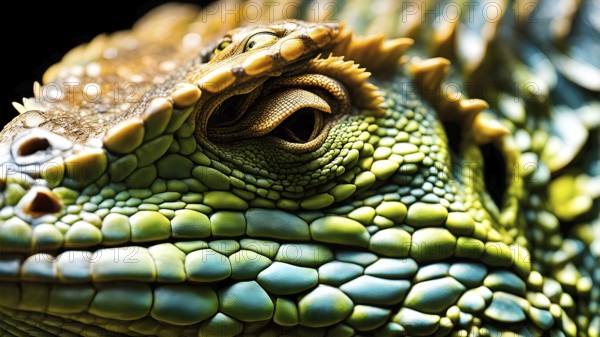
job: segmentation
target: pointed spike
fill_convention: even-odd
[[[368,73],[364,72],[366,73],[362,73],[356,77],[359,79],[359,80],[364,81],[368,79],[371,75],[372,74]]]
[[[44,73],[42,77],[42,83],[48,83],[55,79],[58,75],[61,69],[61,65],[60,63],[56,63],[56,64],[51,65]]]
[[[490,117],[485,114],[478,114],[475,118],[472,125],[471,130],[474,139],[476,143],[482,145],[496,140],[506,135],[510,134],[510,130],[506,127],[496,120]]]
[[[378,63],[374,63],[378,66],[373,71],[382,72],[389,71],[389,69],[395,69],[398,65],[402,64],[403,57],[406,51],[412,44],[412,41],[410,44],[393,46],[392,48],[386,49],[385,45],[381,48],[382,61]]]
[[[90,42],[86,45],[84,50],[82,50],[82,58],[87,58],[91,59],[95,56],[99,55],[103,52],[106,45],[107,39],[107,35],[104,33],[97,36]]]
[[[454,90],[454,88],[450,86],[442,88],[439,93],[442,99],[435,101],[435,100],[431,102],[436,110],[437,114],[441,120],[446,121],[451,121],[456,122],[461,120],[462,115],[460,112],[460,103],[463,96],[462,92]]]
[[[459,105],[460,113],[466,115],[473,115],[478,114],[488,108],[489,108],[489,104],[485,101],[480,99],[466,99],[459,101]]]
[[[435,29],[434,27],[433,37],[430,48],[432,55],[450,56],[453,54],[454,46],[454,42],[456,34],[456,28],[458,24],[458,20],[453,22],[451,21],[445,21],[441,20],[443,21]]]
[[[13,102],[12,104],[13,106],[18,112],[20,114],[27,112],[27,110],[22,104],[17,102]]]
[[[378,94],[378,95],[382,95],[382,94],[378,89],[378,87],[371,83],[366,83],[364,86],[370,90],[372,90]]]
[[[409,70],[417,84],[421,86],[425,90],[429,91],[437,89],[449,71],[450,66],[450,62],[448,59],[437,57],[415,62],[410,66]]]
[[[385,41],[383,45],[382,50],[387,51],[393,51],[391,50],[398,51],[402,51],[402,53],[409,48],[414,44],[414,40],[410,38],[395,38],[397,39],[389,40]]]
[[[87,44],[82,44],[72,49],[66,53],[61,61],[61,63],[69,64],[73,64],[77,62],[82,54]]]
[[[347,88],[351,96],[358,107],[368,110],[372,110],[378,113],[382,110],[378,106],[383,100],[381,93],[376,92],[377,87],[366,80],[372,75],[353,61],[344,61],[344,57],[335,56],[331,56],[326,59],[312,59],[308,64],[307,71],[313,71],[326,76],[334,77],[344,84]]]
[[[33,92],[34,96],[36,99],[40,99],[42,96],[42,88],[41,84],[37,81],[35,81],[33,85]]]
[[[25,107],[27,111],[32,110],[36,110],[37,108],[35,102],[27,98],[23,98],[23,106]]]
[[[413,43],[412,39],[404,38],[386,41],[383,33],[365,37],[357,37],[348,35],[348,40],[338,44],[334,49],[335,53],[345,55],[350,59],[354,60],[361,65],[374,72],[387,71],[395,68],[398,64],[405,50]]]
[[[447,58],[438,57],[436,58],[431,58],[420,61],[412,64],[410,69],[413,73],[418,74],[443,73],[444,75],[448,73],[451,62]]]

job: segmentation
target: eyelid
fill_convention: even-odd
[[[271,45],[275,44],[279,37],[277,34],[270,32],[258,32],[248,38],[244,48],[244,52],[253,49],[271,46]],[[256,43],[254,45],[250,46],[252,43]]]

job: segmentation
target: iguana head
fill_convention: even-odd
[[[399,65],[400,55],[412,43],[407,39],[384,42],[383,37],[356,38],[338,25],[289,21],[268,26],[236,29],[195,59],[184,64],[146,91],[138,102],[103,106],[102,101],[90,106],[80,102],[35,102],[0,133],[4,170],[0,218],[0,244],[5,253],[0,259],[0,292],[12,295],[0,300],[0,321],[23,322],[39,313],[62,318],[60,328],[129,334],[238,336],[266,331],[276,334],[307,330],[349,336],[361,332],[391,336],[475,331],[478,335],[501,330],[542,332],[555,324],[550,305],[536,309],[543,318],[526,316],[526,295],[545,296],[524,287],[531,270],[522,232],[515,223],[518,194],[515,183],[500,212],[483,189],[481,167],[472,171],[472,180],[453,179],[451,153],[439,117],[415,91],[405,92],[402,86],[411,79]],[[443,102],[465,116],[466,141],[483,129],[494,140],[503,134],[481,121],[473,129],[474,116],[486,107],[479,103]],[[439,85],[439,72],[447,63],[435,60],[413,64],[414,82]],[[481,160],[477,144],[464,141],[461,155],[464,160]],[[49,320],[35,326],[50,329],[56,322]],[[379,76],[369,80],[370,70]]]

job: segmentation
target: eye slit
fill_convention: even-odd
[[[278,40],[278,36],[272,33],[268,33],[262,32],[263,33],[258,33],[250,37],[250,39],[248,40],[244,49],[244,52],[261,48],[267,47],[272,45]]]
[[[215,46],[214,54],[217,54],[222,51],[228,46],[232,43],[231,37],[225,37],[217,46],[216,48]]]

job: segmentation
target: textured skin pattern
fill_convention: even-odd
[[[22,113],[0,133],[0,207],[0,335],[5,336],[390,336],[600,336],[600,224],[599,77],[598,49],[600,5],[594,1],[566,2],[561,7],[549,0],[536,3],[492,1],[460,6],[453,2],[401,2],[389,0],[380,7],[363,2],[297,4],[301,21],[279,21],[286,13],[276,8],[262,22],[240,27],[240,20],[220,20],[224,2],[203,11],[182,4],[155,9],[129,31],[101,37],[71,52],[44,74],[44,85],[34,84],[34,97],[14,105]],[[499,8],[503,20],[489,18],[489,7]],[[82,84],[73,90],[64,89],[75,78]],[[243,4],[236,7],[242,17],[247,7]]]

